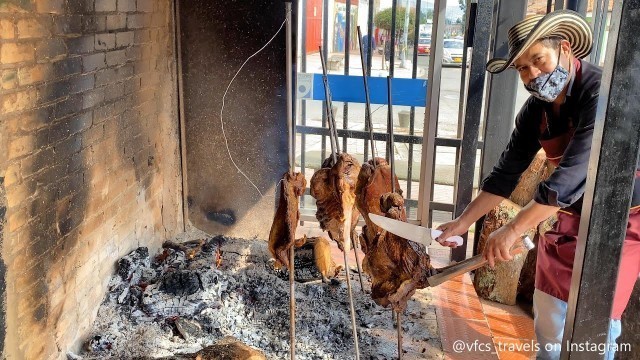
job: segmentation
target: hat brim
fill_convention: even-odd
[[[592,31],[582,16],[575,12],[570,10],[558,10],[545,15],[531,30],[525,39],[518,44],[516,49],[510,51],[511,55],[507,58],[495,58],[490,60],[486,66],[486,70],[491,73],[499,73],[510,67],[530,46],[540,39],[550,37],[559,37],[568,41],[571,45],[574,56],[578,58],[582,58],[586,56],[591,52],[593,40]]]

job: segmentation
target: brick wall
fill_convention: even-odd
[[[18,359],[64,358],[67,350],[75,350],[93,321],[117,259],[138,246],[158,247],[163,240],[182,230],[176,87],[171,0],[2,0],[0,4],[0,165],[1,186],[6,190],[6,214],[0,214],[6,221],[3,232],[2,256],[6,267],[6,333],[3,358]]]

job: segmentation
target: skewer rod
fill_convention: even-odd
[[[374,169],[376,166],[375,160],[376,156],[375,144],[373,134],[373,128],[370,105],[370,97],[367,77],[366,73],[366,69],[365,58],[363,50],[363,43],[360,26],[358,26],[357,29],[360,52],[360,56],[361,60],[363,76],[363,81],[365,97],[365,114],[367,125],[369,129],[370,145],[372,157],[374,159],[373,163]],[[371,51],[370,43],[371,35],[369,38],[367,48]]]
[[[394,134],[393,117],[392,94],[392,80],[391,76],[387,76],[388,96],[388,126],[389,140],[388,144],[389,158],[391,174],[391,185],[392,193],[396,193],[395,184],[395,173],[394,150]]]

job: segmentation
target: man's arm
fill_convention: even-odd
[[[530,228],[538,226],[538,224],[556,213],[561,208],[553,206],[540,204],[532,200],[508,223],[499,229],[495,231],[488,237],[483,254],[489,263],[489,266],[493,268],[495,264],[495,260],[504,261],[512,260],[510,250],[516,240],[525,232]]]

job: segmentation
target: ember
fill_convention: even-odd
[[[275,271],[265,241],[216,237],[205,242],[192,258],[174,246],[163,249],[164,256],[158,256],[151,260],[147,248],[139,248],[119,261],[117,271],[110,282],[110,290],[98,313],[98,317],[85,347],[84,359],[187,356],[214,345],[227,336],[232,336],[241,342],[262,352],[269,359],[284,359],[289,357],[288,282],[280,278],[282,269]],[[340,272],[338,285],[323,284],[320,280],[298,284],[296,288],[297,308],[297,323],[296,350],[298,359],[352,359],[353,346],[344,272]],[[358,291],[354,295],[362,357],[369,359],[395,359],[397,350],[390,312],[374,304],[369,295]],[[435,324],[435,312],[428,299],[430,295],[428,290],[420,290],[408,306],[403,325],[406,340],[405,357],[412,353],[420,358],[441,356],[441,347]],[[426,348],[428,353],[420,353]]]

